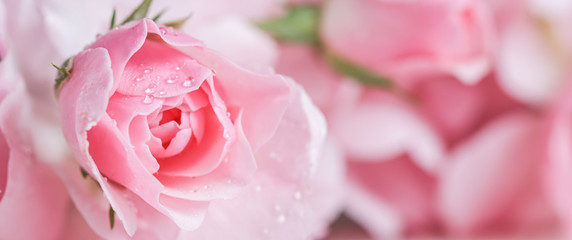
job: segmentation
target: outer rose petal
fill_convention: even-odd
[[[389,94],[376,90],[367,90],[353,82],[347,80],[339,91],[337,97],[339,104],[335,112],[329,115],[331,133],[338,138],[342,147],[351,158],[362,160],[369,160],[390,159],[405,152],[409,153],[418,164],[424,168],[432,171],[439,165],[443,152],[441,140],[423,118],[404,102]]]
[[[440,200],[439,205],[446,224],[452,233],[463,234],[473,234],[481,231],[486,227],[491,227],[498,223],[498,219],[504,215],[515,202],[520,202],[522,193],[533,179],[533,173],[540,157],[540,147],[538,127],[538,121],[532,116],[522,113],[513,113],[499,119],[490,124],[473,137],[457,147],[452,153],[449,160],[450,164],[445,170],[441,178],[442,184],[439,192]]]
[[[426,231],[430,232],[436,219],[436,215],[433,205],[433,193],[437,183],[435,178],[414,163],[409,157],[403,156],[391,160],[374,162],[348,161],[348,174],[351,189],[350,194],[356,195],[349,198],[349,213],[353,217],[377,237],[397,237],[412,231],[417,233]],[[370,207],[365,208],[363,204]],[[372,220],[376,222],[367,222]]]
[[[340,178],[338,170],[328,171],[330,175],[329,180],[324,179],[314,180],[315,175],[307,170],[316,164],[317,152],[307,152],[321,143],[324,136],[324,121],[322,116],[309,101],[298,86],[293,84],[289,87],[294,94],[290,100],[290,104],[274,136],[256,155],[259,166],[253,181],[236,198],[229,200],[218,200],[212,201],[206,218],[202,226],[195,231],[183,233],[179,239],[230,239],[305,239],[311,237],[317,237],[325,227],[320,219],[328,219],[338,210],[336,202],[340,201],[336,198],[322,198],[319,193],[331,188],[332,181]],[[244,216],[248,216],[249,221],[244,221]],[[336,165],[340,163],[333,162],[328,164]],[[333,161],[337,158],[332,158],[327,161]],[[325,208],[315,208],[320,205]],[[212,229],[226,229],[221,231]],[[237,221],[243,224],[237,225]],[[340,196],[336,194],[331,196]]]
[[[5,37],[14,58],[17,63],[16,67],[26,82],[28,91],[37,106],[35,111],[36,117],[53,122],[57,118],[57,102],[54,97],[53,82],[56,71],[49,63],[60,64],[68,57],[82,49],[101,30],[105,29],[105,25],[100,24],[103,22],[107,23],[110,15],[107,11],[97,11],[104,8],[101,1],[76,1],[54,0],[4,0],[6,11],[5,17],[11,21],[7,24]],[[77,23],[77,19],[82,19],[82,24],[69,24]],[[42,39],[42,44],[37,43],[37,39]]]
[[[280,47],[280,54],[276,66],[276,72],[292,77],[297,82],[302,85],[315,104],[328,116],[331,108],[335,108],[338,104],[334,97],[341,83],[342,79],[324,60],[315,50],[309,47],[297,44],[282,44]]]
[[[498,65],[498,70],[500,83],[507,93],[519,100],[534,105],[543,105],[552,101],[564,84],[564,80],[565,68],[551,48],[547,39],[542,35],[542,29],[536,29],[532,21],[523,19],[515,22],[508,28],[500,42]]]
[[[209,48],[219,51],[226,57],[232,60],[242,66],[255,71],[262,72],[267,72],[272,71],[271,67],[275,62],[278,54],[276,44],[271,37],[261,31],[245,20],[237,18],[225,18],[213,22],[193,32],[193,36],[204,41]],[[231,43],[227,39],[232,39]]]
[[[63,89],[60,94],[60,102],[66,104],[60,104],[62,114],[67,117],[62,119],[62,124],[67,127],[63,128],[64,135],[76,157],[81,157],[76,161],[99,182],[117,215],[119,219],[124,220],[126,231],[131,235],[135,232],[136,226],[136,221],[135,210],[124,196],[117,193],[121,191],[104,180],[88,152],[89,144],[87,141],[87,131],[97,124],[104,116],[113,82],[113,78],[111,70],[111,62],[106,50],[101,48],[92,50],[88,50],[77,55],[74,59],[74,72]],[[74,81],[74,78],[81,79],[83,81]]]
[[[1,152],[9,155],[6,172],[7,176],[0,172],[0,178],[6,178],[6,188],[2,188],[3,196],[0,200],[0,239],[60,239],[64,227],[65,213],[68,201],[68,197],[62,184],[49,167],[39,161],[39,156],[31,152],[32,143],[27,129],[34,119],[29,118],[30,114],[30,102],[25,94],[22,82],[12,82],[10,94],[2,100],[0,108],[0,128],[4,139],[10,148],[9,152]]]
[[[479,80],[488,70],[488,28],[478,2],[469,0],[457,1],[442,0],[436,1],[409,1],[375,0],[356,1],[346,0],[335,0],[326,2],[322,20],[323,26],[321,33],[327,47],[335,53],[378,72],[382,75],[387,76],[401,82],[406,78],[418,76],[428,72],[444,71],[455,75],[465,82],[473,83]]]
[[[483,123],[494,117],[518,106],[518,104],[503,91],[498,84],[496,79],[492,77],[488,77],[482,80],[478,84],[468,86],[457,81],[456,79],[442,76],[422,82],[414,87],[414,92],[420,101],[416,104],[421,112],[432,124],[448,146],[454,145],[460,140],[468,136],[478,129]]]

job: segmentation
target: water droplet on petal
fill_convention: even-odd
[[[230,138],[230,134],[229,133],[225,131],[223,134],[223,138],[228,139]]]
[[[153,89],[152,88],[148,88],[143,91],[147,94],[149,94],[153,92]]]
[[[159,91],[159,95],[162,96],[166,95],[166,92],[164,91]]]
[[[153,70],[154,69],[150,66],[149,66],[145,68],[143,72],[146,74],[148,74],[152,72]]]
[[[161,34],[163,35],[167,34],[168,30],[167,32],[167,29],[163,28],[161,30]]]
[[[231,114],[230,112],[226,112],[226,116],[230,118]]]
[[[175,83],[176,81],[177,78],[178,80],[179,76],[175,74],[171,74],[167,79],[166,82],[169,84]]]
[[[146,95],[143,101],[144,103],[149,104],[153,102],[153,96],[149,95]]]
[[[276,220],[277,220],[277,222],[281,224],[285,222],[286,221],[286,217],[282,214],[278,216]]]
[[[135,81],[139,82],[145,79],[144,78],[144,77],[140,75],[136,77]]]
[[[191,80],[186,80],[183,82],[183,86],[189,88],[187,87],[192,87],[192,83]]]
[[[175,70],[179,71],[181,69],[178,65],[177,67],[176,65]]]
[[[297,191],[294,193],[294,198],[297,200],[301,199],[302,195],[301,192]]]

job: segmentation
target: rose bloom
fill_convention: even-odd
[[[78,163],[100,187],[109,204],[93,202],[88,193],[71,193],[78,207],[92,228],[103,237],[132,236],[137,238],[149,235],[169,239],[177,237],[216,238],[298,238],[315,237],[323,227],[332,209],[332,200],[317,196],[321,186],[340,175],[336,172],[316,169],[317,159],[325,131],[323,118],[298,86],[282,76],[257,74],[246,70],[226,60],[199,41],[180,32],[145,19],[116,29],[102,36],[74,57],[70,76],[63,84],[59,97],[64,134]],[[115,211],[116,222],[112,230],[106,221],[108,205]],[[69,188],[81,176],[78,169],[76,176],[68,176]],[[325,174],[323,181],[314,179],[314,174]],[[85,206],[95,206],[95,210]]]
[[[324,2],[322,13],[320,35],[327,50],[344,58],[375,71],[380,75],[389,77],[401,85],[408,86],[414,77],[442,72],[453,74],[465,83],[475,83],[488,71],[490,63],[490,25],[479,1],[470,0],[452,1],[448,0],[422,1],[366,0],[362,1],[342,0],[333,0]]]

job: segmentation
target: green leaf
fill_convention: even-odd
[[[161,16],[165,13],[167,9],[164,9],[162,10],[154,17],[151,19],[155,22],[157,22]]]
[[[54,87],[56,91],[60,88],[62,83],[69,77],[71,70],[73,62],[73,57],[70,57],[63,62],[61,66],[57,66],[52,63],[52,67],[53,65],[58,71],[56,78],[56,82]]]
[[[111,206],[109,208],[109,217],[110,229],[113,229],[114,228],[115,218],[115,212]]]
[[[81,174],[84,179],[88,177],[89,175],[87,171],[85,169],[81,168],[80,167]]]
[[[274,36],[277,40],[287,42],[293,42],[313,44],[319,44],[319,34],[318,36],[320,14],[319,7],[315,5],[305,4],[307,5],[293,5],[289,6],[285,15],[274,19],[257,23],[258,27],[263,30]]]
[[[392,81],[385,77],[377,75],[376,73],[366,68],[353,63],[345,59],[330,52],[327,52],[326,55],[327,62],[339,73],[352,78],[360,82],[365,85],[379,87],[389,89],[393,89],[394,85]]]
[[[115,27],[116,13],[116,9],[113,10],[113,11],[111,20],[109,29],[113,29]]]
[[[146,17],[148,13],[150,5],[151,5],[152,1],[153,0],[143,0],[143,1],[126,19],[120,24],[122,25],[126,23],[131,21],[135,21],[140,20]]]
[[[189,15],[183,18],[176,20],[164,23],[163,25],[170,27],[172,27],[176,29],[181,29],[186,22],[186,21],[192,17],[192,14],[189,14]]]

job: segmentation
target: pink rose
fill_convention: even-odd
[[[87,206],[90,199],[86,194],[77,194],[74,198],[89,224],[102,236],[114,236],[122,231],[131,236],[143,236],[145,230],[159,238],[171,238],[178,235],[204,237],[222,236],[240,233],[253,238],[274,237],[302,238],[315,235],[323,226],[324,222],[316,220],[332,210],[316,208],[314,213],[310,213],[312,205],[328,201],[312,193],[327,183],[313,180],[318,148],[321,144],[325,131],[322,117],[298,86],[280,75],[261,75],[246,70],[226,60],[197,40],[171,28],[164,27],[146,19],[114,30],[100,37],[96,41],[74,57],[70,77],[63,85],[59,97],[64,134],[80,166],[99,184],[117,219],[113,230],[101,222],[102,210],[94,211],[80,205]],[[79,171],[76,176],[68,176],[67,182],[77,182]],[[237,221],[252,223],[238,228]],[[330,170],[328,179],[340,175]],[[235,230],[219,231],[223,225]],[[243,218],[256,213],[256,218]]]
[[[338,144],[347,162],[347,214],[376,238],[395,238],[424,236],[429,235],[439,237],[454,236],[545,236],[553,234],[555,217],[543,192],[541,167],[539,117],[532,114],[504,92],[494,76],[487,76],[474,85],[466,85],[446,74],[429,74],[409,86],[409,98],[395,95],[386,91],[361,85],[355,81],[339,75],[324,61],[319,54],[306,46],[283,44],[277,64],[277,72],[292,76],[303,85],[315,102],[325,112],[331,136]],[[520,149],[529,149],[524,154]]]
[[[488,70],[489,60],[489,25],[478,2],[472,0],[452,1],[448,0],[424,1],[364,0],[366,1],[334,0],[324,4],[321,35],[327,49],[338,55],[377,72],[379,74],[405,85],[423,74],[442,72],[453,74],[462,81],[469,83],[477,82]]]

